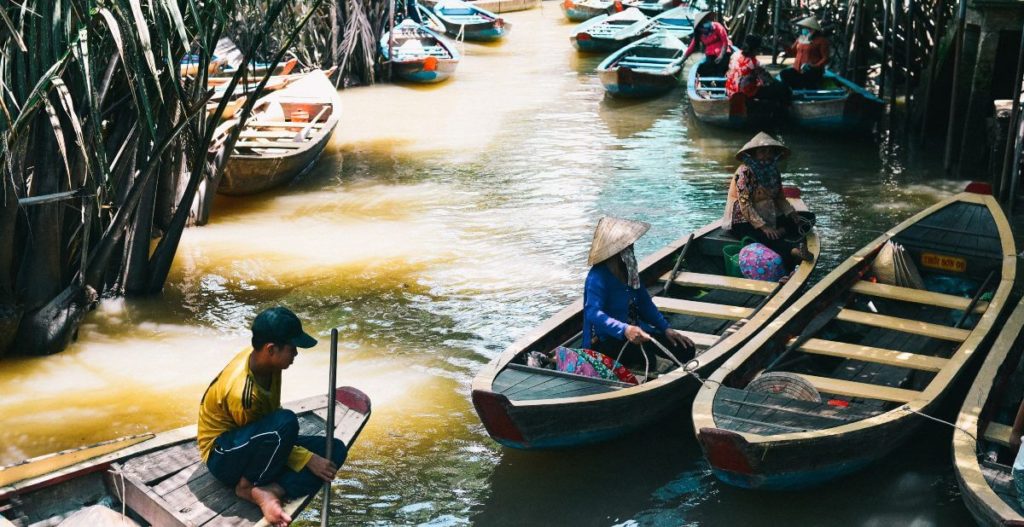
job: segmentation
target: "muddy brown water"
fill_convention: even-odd
[[[513,340],[580,295],[590,235],[598,217],[608,214],[649,221],[654,227],[636,246],[640,257],[721,215],[734,153],[751,134],[705,127],[692,120],[682,88],[654,101],[628,102],[607,99],[593,71],[601,56],[578,56],[567,40],[571,28],[552,1],[538,10],[505,15],[515,25],[505,43],[464,45],[466,55],[453,81],[430,87],[379,86],[343,91],[343,123],[316,170],[286,188],[247,199],[218,199],[211,225],[186,232],[165,292],[158,299],[104,301],[81,328],[78,342],[60,355],[0,362],[0,460],[2,464],[123,435],[167,430],[194,422],[200,393],[231,356],[246,346],[250,319],[263,308],[282,303],[297,311],[321,343],[300,355],[284,377],[285,400],[321,393],[325,386],[329,328],[341,328],[340,383],[359,387],[373,398],[374,416],[335,483],[332,518],[335,525],[963,525],[972,522],[960,500],[950,461],[950,429],[927,423],[909,445],[857,475],[805,492],[763,493],[728,488],[713,479],[693,437],[688,411],[682,410],[649,431],[596,447],[536,453],[502,449],[487,437],[469,401],[469,386],[475,372]],[[946,180],[924,159],[907,168],[870,141],[786,132],[781,136],[794,150],[784,174],[817,213],[824,246],[819,269],[829,269],[886,228],[963,187],[964,182]],[[319,520],[317,501],[301,518],[310,526]]]

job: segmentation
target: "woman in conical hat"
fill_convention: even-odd
[[[816,17],[811,16],[796,22],[800,32],[799,36],[786,53],[795,56],[793,66],[782,70],[779,75],[781,80],[792,89],[815,89],[819,87],[830,58],[829,40],[822,34],[822,28]]]
[[[784,195],[778,163],[790,154],[789,148],[768,134],[761,131],[737,152],[736,157],[741,163],[731,180],[722,227],[737,238],[752,237],[785,258],[789,270],[802,260],[812,261],[813,257],[804,243],[807,222],[813,222],[813,215],[801,216],[790,204]]]
[[[703,62],[698,67],[698,74],[707,77],[720,77],[724,76],[729,64],[730,57],[732,53],[732,44],[729,38],[727,30],[724,25],[716,21],[714,13],[709,11],[703,11],[694,16],[694,33],[690,43],[684,55],[684,61],[697,50],[698,44],[702,46],[705,57]]]
[[[654,372],[656,346],[651,345],[641,348],[642,344],[655,337],[679,358],[692,356],[695,348],[692,341],[669,326],[666,320],[658,310],[640,279],[633,244],[651,227],[647,223],[611,217],[603,217],[596,228],[587,263],[592,266],[585,283],[583,346],[600,352],[615,359],[621,355],[621,363],[644,367],[644,351]]]

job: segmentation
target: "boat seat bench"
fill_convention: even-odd
[[[708,318],[728,320],[739,320],[751,316],[753,309],[744,307],[664,297],[654,297],[653,301],[658,309],[665,312]]]
[[[677,274],[673,283],[680,286],[707,289],[719,289],[729,291],[767,295],[772,293],[777,286],[777,282],[764,281],[720,275],[690,272],[683,271]],[[667,281],[671,276],[671,271],[661,277],[661,281]]]
[[[811,338],[798,348],[800,352],[837,357],[932,372],[938,372],[948,363],[948,359],[887,349],[815,338]]]
[[[798,374],[820,391],[843,396],[881,400],[899,403],[906,403],[921,397],[921,392],[917,391],[843,380],[804,374]]]
[[[852,287],[852,291],[864,295],[904,302],[931,305],[962,311],[967,309],[971,303],[971,299],[957,296],[918,289],[876,283],[861,280]],[[988,302],[979,301],[974,308],[973,313],[984,313],[988,307]]]
[[[918,335],[956,342],[964,342],[970,334],[969,330],[892,316],[871,313],[849,309],[842,309],[835,318],[836,320],[871,326]]]
[[[722,337],[719,335],[680,330],[675,330],[677,331],[691,340],[699,348],[707,348],[712,346]]]
[[[1011,437],[1012,427],[991,421],[985,428],[983,436],[986,440],[1000,444],[1004,446],[1009,446]]]
[[[265,148],[288,149],[300,149],[306,146],[303,142],[270,142],[248,141],[238,141],[235,145],[236,148]]]

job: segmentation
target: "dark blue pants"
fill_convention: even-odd
[[[226,432],[217,437],[207,463],[208,470],[220,481],[234,487],[243,476],[256,486],[277,483],[283,487],[288,497],[304,496],[316,491],[324,482],[306,468],[296,472],[287,467],[286,463],[293,446],[301,446],[320,456],[325,456],[326,444],[323,436],[298,436],[299,427],[296,415],[290,410],[280,409],[263,418],[243,427]],[[340,468],[347,456],[347,447],[335,437],[332,448],[332,461]]]

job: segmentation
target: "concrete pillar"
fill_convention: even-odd
[[[982,162],[986,156],[988,147],[986,139],[986,119],[992,115],[992,100],[991,85],[999,39],[999,31],[981,29],[974,60],[974,67],[966,71],[972,71],[970,89],[967,102],[959,161],[959,173],[963,176],[969,176],[984,172],[986,164]]]

